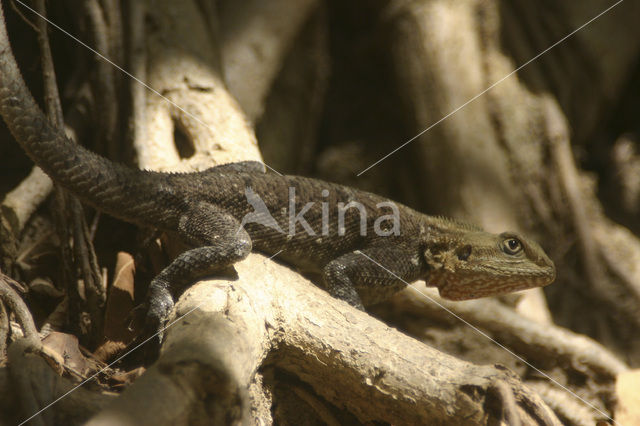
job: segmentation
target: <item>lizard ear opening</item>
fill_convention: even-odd
[[[472,249],[471,245],[466,245],[456,249],[455,253],[458,259],[462,261],[466,261],[470,257],[472,250]]]

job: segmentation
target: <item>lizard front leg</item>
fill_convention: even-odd
[[[394,247],[373,247],[348,253],[329,262],[323,269],[322,273],[326,289],[332,296],[345,301],[356,308],[364,310],[364,305],[371,305],[382,301],[403,288],[409,283],[419,278],[425,266],[419,255],[419,250],[401,246]]]
[[[158,342],[162,340],[161,328],[165,323],[174,304],[174,298],[176,294],[197,279],[218,272],[244,258],[250,253],[252,246],[251,240],[248,234],[234,217],[214,205],[202,202],[195,205],[181,216],[178,230],[181,237],[189,244],[197,247],[183,252],[156,276],[152,281],[149,288],[145,304],[148,309],[143,334],[144,338],[158,332]]]

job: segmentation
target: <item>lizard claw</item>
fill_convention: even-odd
[[[132,310],[128,317],[130,321],[129,326],[133,328],[133,324],[139,320],[142,312],[147,311],[141,331],[131,343],[126,348],[126,353],[135,353],[130,361],[134,364],[141,364],[148,365],[157,359],[163,338],[164,326],[166,319],[166,315],[162,315],[158,316],[156,311],[151,309],[147,309],[148,305],[143,303]]]
[[[147,312],[149,308],[147,303],[143,303],[134,307],[128,314],[125,319],[126,327],[128,331],[133,332],[138,329],[139,329],[138,325],[142,320],[143,315]]]
[[[129,330],[141,330],[137,337],[127,346],[126,353],[136,351],[137,353],[133,358],[136,363],[143,363],[147,365],[153,361],[158,357],[166,322],[174,304],[173,300],[168,290],[162,286],[154,286],[150,291],[145,302],[137,306],[130,311],[125,320]],[[145,348],[143,351],[138,351],[143,344]]]

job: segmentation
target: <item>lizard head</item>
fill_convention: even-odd
[[[480,231],[462,233],[451,237],[442,237],[434,244],[429,244],[424,252],[425,260],[430,269],[426,278],[427,284],[438,288],[441,297],[452,300],[462,300],[499,295],[521,290],[548,285],[555,279],[555,266],[539,245],[533,241],[515,233],[507,232],[498,235]]]

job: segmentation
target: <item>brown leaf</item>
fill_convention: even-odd
[[[135,336],[134,332],[128,328],[128,318],[134,307],[134,285],[135,265],[133,257],[129,254],[124,252],[119,252],[116,263],[114,281],[110,290],[106,308],[104,328],[104,338],[103,342],[96,350],[94,354],[97,358],[104,361],[121,351],[126,345],[132,341]]]

